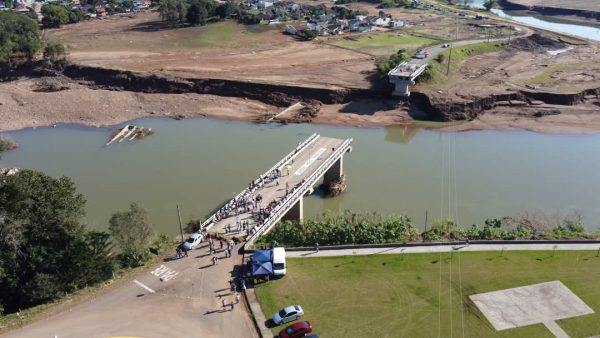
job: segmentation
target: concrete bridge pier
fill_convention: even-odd
[[[410,93],[409,86],[415,85],[415,81],[403,79],[390,79],[390,82],[394,83],[395,87],[394,90],[392,94],[394,96],[405,97],[409,97]]]
[[[298,200],[289,210],[282,218],[282,220],[289,220],[301,222],[303,221],[303,197],[302,197],[298,199]]]
[[[323,184],[327,186],[328,185],[329,185],[333,182],[340,179],[343,173],[343,156],[340,156],[340,158],[324,173],[323,178]]]

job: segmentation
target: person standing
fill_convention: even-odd
[[[236,292],[235,297],[235,303],[238,304],[240,300],[240,294]]]
[[[319,251],[319,244],[317,241],[315,244],[315,250],[317,254]]]

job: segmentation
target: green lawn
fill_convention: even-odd
[[[396,53],[400,49],[415,50],[422,47],[440,43],[443,41],[427,37],[409,35],[391,32],[378,33],[366,34],[359,37],[350,37],[331,40],[327,43],[333,45],[353,49],[368,53],[373,55],[384,56]]]
[[[532,252],[486,252],[464,253],[386,255],[288,259],[288,275],[281,279],[256,286],[256,292],[267,318],[284,305],[301,304],[306,313],[303,319],[311,321],[316,333],[323,337],[438,337],[438,331],[441,327],[441,337],[553,337],[542,324],[496,332],[468,298],[469,295],[555,280],[560,280],[597,313],[590,315],[562,320],[557,323],[572,337],[588,337],[600,334],[600,259],[596,252],[574,251],[559,251],[555,252],[536,251]],[[272,331],[276,333],[284,327],[280,325]]]
[[[273,43],[266,40],[260,33],[275,29],[279,30],[279,28],[273,26],[259,25],[247,26],[231,21],[221,21],[223,22],[212,23],[202,27],[202,31],[195,36],[183,38],[179,42],[180,45],[187,48],[195,48],[218,47],[228,48],[245,47],[253,47],[265,43]]]

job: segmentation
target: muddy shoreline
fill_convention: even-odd
[[[568,19],[578,18],[581,22],[587,22],[593,24],[600,24],[600,12],[591,10],[587,10],[571,8],[564,8],[534,5],[530,6],[525,5],[509,0],[500,0],[499,3],[503,10],[527,12],[540,15],[551,16]]]
[[[42,108],[28,117],[18,112],[25,110],[23,100],[28,101],[27,95],[23,95],[12,112],[0,113],[1,129],[5,131],[63,123],[75,123],[94,126],[109,126],[140,118],[155,116],[176,118],[207,117],[258,122],[263,122],[278,114],[284,108],[300,101],[315,114],[288,114],[273,121],[284,123],[312,123],[364,127],[377,127],[414,124],[417,120],[442,122],[453,121],[466,121],[461,127],[447,127],[448,130],[478,130],[483,129],[512,130],[516,129],[555,133],[584,133],[600,131],[600,114],[594,114],[600,107],[600,88],[588,89],[577,93],[563,94],[520,90],[504,94],[484,97],[473,97],[468,100],[449,101],[442,96],[413,91],[409,102],[390,97],[388,90],[383,87],[370,89],[354,88],[339,89],[256,83],[231,80],[164,77],[150,74],[70,64],[60,71],[43,68],[22,72],[21,79],[33,79],[37,77],[62,78],[78,84],[75,88],[81,94],[71,93],[75,97],[88,97],[85,93],[92,92],[101,98],[96,101],[83,103],[89,109],[82,113],[78,107],[70,107],[70,114],[48,111],[45,116]],[[69,87],[54,84],[49,92],[41,93],[41,100],[57,95],[67,95],[68,89],[59,94],[55,92]],[[94,106],[105,107],[105,112],[98,113]],[[73,101],[71,97],[61,97],[60,101]],[[117,103],[109,108],[104,101]],[[0,107],[11,108],[0,100]],[[419,112],[417,117],[412,111],[415,106]],[[19,96],[12,93],[9,99]],[[11,84],[9,80],[0,85]]]

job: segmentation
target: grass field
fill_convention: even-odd
[[[323,337],[526,337],[552,337],[549,331],[540,324],[497,332],[469,299],[469,295],[554,280],[560,280],[594,310],[596,314],[557,321],[559,325],[572,337],[588,337],[600,334],[600,261],[597,252],[569,251],[549,252],[545,251],[528,252],[478,252],[464,253],[384,255],[288,259],[288,275],[284,278],[256,286],[256,292],[266,316],[269,317],[282,306],[297,304],[303,305],[306,314],[302,319],[311,321],[316,333]],[[280,325],[272,331],[276,333],[284,327]]]
[[[358,37],[343,38],[329,41],[329,44],[359,51],[379,56],[388,56],[395,53],[400,49],[413,50],[426,46],[441,43],[441,40],[432,39],[432,38],[389,32],[381,32],[383,33],[368,34]]]
[[[223,22],[212,23],[202,27],[202,32],[196,36],[183,38],[179,42],[183,47],[190,48],[220,47],[225,48],[250,47],[254,47],[264,43],[270,43],[260,34],[272,30],[280,31],[280,29],[274,26],[258,25],[247,26],[231,21],[221,21]]]

